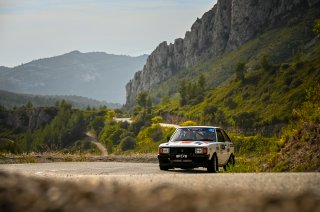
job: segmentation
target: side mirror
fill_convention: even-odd
[[[171,141],[170,140],[170,136],[167,137],[167,142]]]

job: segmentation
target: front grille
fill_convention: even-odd
[[[195,152],[195,148],[189,148],[183,147],[185,148],[177,147],[173,147],[171,148],[170,149],[170,154],[175,154],[173,155],[180,154],[194,154]]]

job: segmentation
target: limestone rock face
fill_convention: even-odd
[[[148,58],[143,70],[135,73],[134,77],[126,86],[127,97],[126,104],[130,105],[134,104],[137,95],[142,91],[146,91],[154,86],[163,82],[183,68],[187,68],[202,60],[204,60],[210,57],[218,56],[238,48],[246,42],[269,29],[278,25],[285,24],[292,18],[303,14],[303,11],[311,7],[319,6],[320,0],[223,0],[218,0],[217,4],[210,10],[203,15],[201,19],[197,19],[192,26],[190,31],[186,32],[184,39],[176,39],[173,44],[161,43],[152,53]]]

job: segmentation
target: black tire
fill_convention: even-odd
[[[218,170],[218,160],[216,155],[215,153],[212,157],[212,158],[208,163],[207,171],[210,173],[216,173]]]
[[[164,171],[168,171],[169,167],[167,166],[159,165],[160,169],[160,170]]]
[[[225,172],[227,169],[227,168],[235,165],[235,158],[233,154],[231,154],[226,165],[223,166]]]

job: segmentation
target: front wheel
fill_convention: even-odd
[[[164,166],[160,164],[159,166],[160,170],[165,171],[166,171],[170,168],[168,166]]]
[[[223,166],[225,172],[227,169],[227,168],[235,165],[235,158],[233,154],[231,155],[230,155],[229,159],[226,165]]]
[[[215,153],[212,157],[212,158],[208,163],[207,171],[210,173],[216,173],[218,170],[218,160],[216,155]]]

